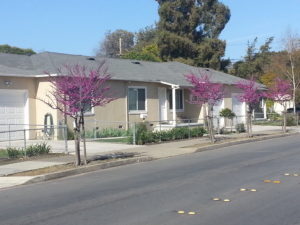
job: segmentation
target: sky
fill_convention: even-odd
[[[110,30],[123,29],[133,32],[157,22],[159,18],[157,13],[158,5],[155,0],[51,0],[0,0],[0,6],[1,10],[0,19],[0,44],[6,44],[23,48],[31,48],[37,52],[48,51],[84,55],[94,55],[96,50],[99,46],[100,41],[103,40],[105,33]],[[272,45],[272,50],[276,51],[282,49],[282,38],[285,32],[289,29],[300,34],[300,0],[219,0],[231,9],[231,18],[219,38],[226,41],[227,45],[225,57],[235,60],[241,59],[245,54],[248,41],[252,42],[255,37],[258,37],[258,46],[264,42],[268,37],[274,36],[275,39]]]

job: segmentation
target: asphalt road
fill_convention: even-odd
[[[43,224],[51,225],[76,225],[80,224],[93,225],[272,225],[300,225],[300,177],[283,175],[287,173],[300,173],[300,135],[296,136],[288,137],[246,144],[161,160],[109,169],[54,181],[18,187],[0,191],[0,225],[11,225]],[[197,211],[197,215],[177,214],[176,210]],[[213,201],[214,196],[222,199],[229,198],[231,202]],[[241,193],[240,188],[255,188],[256,192],[246,191]],[[282,183],[263,183],[265,179],[272,180],[278,180]]]

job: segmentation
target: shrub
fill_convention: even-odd
[[[24,153],[22,149],[10,147],[6,149],[7,153],[8,153],[8,157],[11,158],[18,158],[24,156]]]
[[[202,127],[194,127],[196,128],[192,128],[190,131],[191,138],[192,137],[202,137],[206,132],[206,130]]]
[[[120,129],[116,128],[105,128],[96,132],[96,137],[98,138],[113,137],[117,137],[128,136],[129,131],[127,131],[123,129],[119,128]],[[90,137],[94,137],[94,133],[92,132],[90,132]]]
[[[289,126],[296,126],[296,122],[297,123],[295,119],[295,116],[293,115],[288,115],[287,113],[286,118],[287,116],[286,121],[286,125]]]
[[[219,117],[223,117],[226,118],[231,119],[236,116],[234,112],[231,112],[233,111],[227,108],[226,108],[222,110],[221,110],[219,115],[221,116]]]
[[[179,128],[176,128],[172,129],[173,133],[172,131],[175,140],[180,139],[185,139],[189,138],[190,132],[189,128],[187,127],[183,127]]]
[[[51,148],[48,144],[44,143],[39,143],[37,144],[28,146],[26,149],[26,156],[30,157],[35,156],[46,154],[48,154],[50,152]]]
[[[172,130],[158,131],[154,132],[150,131],[147,130],[147,126],[144,124],[138,124],[136,128],[136,144],[141,145],[148,143],[156,143],[162,141],[162,142],[167,141],[182,139],[186,139],[190,137],[202,137],[206,132],[204,128],[203,127],[199,127],[191,128],[185,127],[173,128]],[[128,140],[129,144],[133,142],[133,138],[131,135]]]
[[[244,124],[242,123],[238,123],[240,124],[236,124],[235,129],[236,127],[236,131],[239,133],[242,133],[246,131],[245,128]]]
[[[277,113],[273,112],[275,113],[267,114],[267,119],[273,121],[275,121],[282,120],[282,116]]]
[[[70,140],[74,140],[74,134],[73,130],[71,130],[68,126],[67,131],[67,139]]]

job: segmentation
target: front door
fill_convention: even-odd
[[[160,87],[158,89],[159,106],[159,120],[162,121],[167,120],[167,103],[166,92],[166,88]]]

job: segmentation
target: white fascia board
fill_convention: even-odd
[[[164,84],[170,86],[175,89],[178,89],[179,87],[179,85],[174,84],[162,81],[158,81],[162,84]]]

